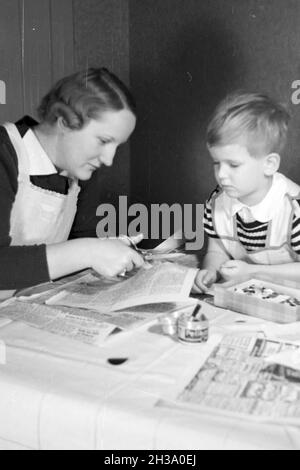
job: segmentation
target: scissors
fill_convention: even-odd
[[[145,250],[138,248],[136,244],[132,239],[132,238],[126,235],[121,235],[120,234],[119,239],[127,241],[132,249],[142,256],[142,257],[145,263],[151,260],[152,258],[152,253],[147,250]],[[121,272],[118,276],[121,277],[127,277],[127,271],[125,268],[125,270]]]
[[[122,235],[118,238],[125,240],[129,242],[131,248],[133,249],[139,254],[143,257],[144,261],[150,261],[152,258],[153,254],[151,251],[138,248],[136,244],[132,239],[132,238],[126,235]]]

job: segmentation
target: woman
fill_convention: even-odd
[[[80,190],[77,180],[88,180],[101,165],[111,166],[117,147],[128,139],[135,127],[136,121],[134,102],[128,90],[120,80],[106,69],[100,68],[77,73],[60,80],[43,99],[38,109],[40,124],[27,116],[15,124],[7,123],[0,127],[0,259],[0,289],[17,289],[44,282],[87,268],[93,268],[103,276],[113,276],[143,265],[142,257],[121,240],[89,238],[68,240],[69,235],[76,212],[77,197]]]

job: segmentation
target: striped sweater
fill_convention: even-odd
[[[273,221],[266,222],[262,222],[255,220],[246,222],[238,212],[236,215],[236,232],[239,240],[249,254],[259,250],[260,250],[266,247],[267,238],[269,226]],[[220,187],[217,187],[213,192],[205,205],[204,218],[204,229],[208,236],[212,238],[219,238],[219,236],[216,232],[213,222],[212,211],[212,201],[221,191]],[[291,247],[296,254],[300,256],[300,211],[295,211],[293,216],[289,239]],[[294,199],[296,204],[300,209],[300,199]]]

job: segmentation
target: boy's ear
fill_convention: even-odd
[[[276,153],[270,153],[265,159],[264,168],[264,172],[266,176],[271,176],[275,174],[278,170],[280,165],[280,155]]]

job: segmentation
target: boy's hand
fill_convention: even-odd
[[[216,270],[212,270],[202,269],[197,273],[192,291],[194,293],[206,293],[209,287],[217,281],[217,272]]]
[[[244,277],[253,273],[253,267],[254,265],[249,264],[246,262],[239,260],[228,260],[230,261],[226,261],[220,268],[219,271],[222,276],[226,281]]]

